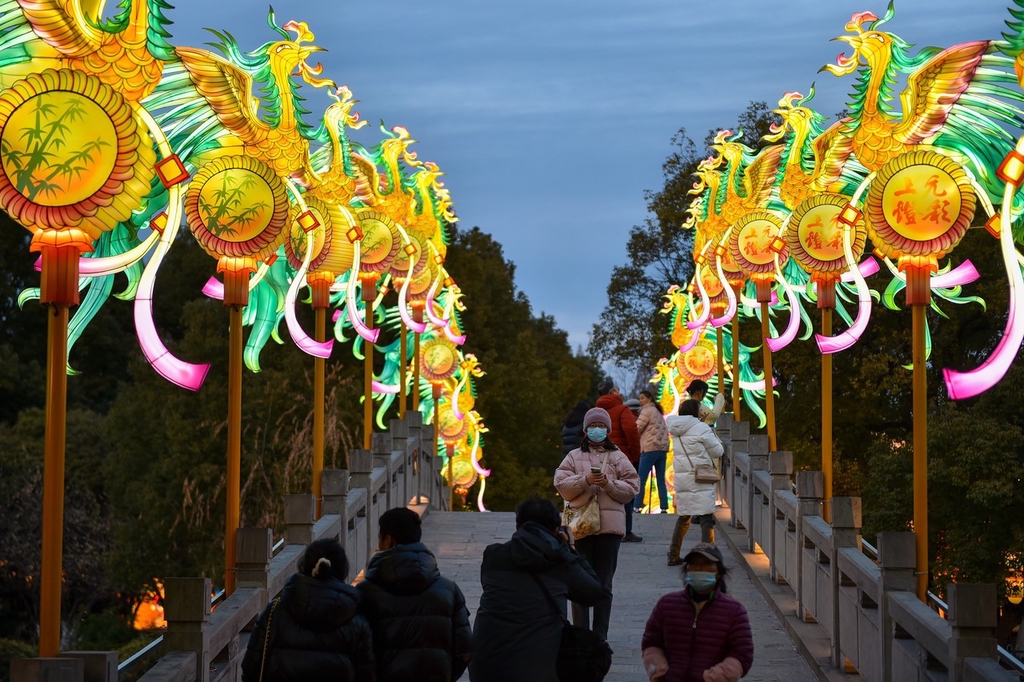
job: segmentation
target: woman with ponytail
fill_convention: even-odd
[[[364,617],[358,614],[359,593],[346,582],[349,566],[344,549],[335,539],[321,539],[310,544],[298,562],[298,572],[290,578],[279,596],[270,602],[257,619],[242,664],[242,682],[284,682],[296,680],[330,680],[340,682],[374,682],[375,676],[371,629]]]

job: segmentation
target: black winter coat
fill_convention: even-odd
[[[582,443],[584,431],[582,420],[578,423],[573,425],[563,425],[561,434],[563,447],[563,456],[580,447]]]
[[[555,613],[531,573],[537,574],[564,614],[566,598],[589,607],[607,594],[586,560],[536,523],[530,522],[517,529],[509,542],[491,545],[485,549],[481,569],[482,595],[474,626],[473,639],[474,655],[469,667],[471,682],[558,682],[555,666],[563,625],[561,617]]]
[[[359,596],[355,589],[342,581],[332,578],[325,580],[296,573],[289,579],[276,604],[272,601],[258,617],[242,663],[242,682],[259,682],[265,640],[267,644],[262,682],[294,682],[300,680],[318,680],[336,682],[374,682],[375,676],[370,626],[358,612]],[[270,638],[266,640],[267,622],[271,609]]]
[[[454,682],[462,676],[470,660],[472,632],[464,596],[455,582],[440,575],[434,555],[420,542],[396,546],[373,555],[365,572],[365,579],[356,586],[362,597],[360,608],[372,627],[378,681],[415,680],[422,682]]]

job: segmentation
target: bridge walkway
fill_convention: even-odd
[[[613,665],[606,682],[642,682],[647,679],[642,669],[640,643],[647,617],[660,596],[681,587],[679,569],[666,566],[667,549],[675,515],[634,515],[634,531],[644,537],[643,543],[623,543],[613,588],[614,596],[609,642],[614,652]],[[514,513],[454,513],[431,511],[424,519],[424,541],[436,554],[441,572],[457,582],[465,594],[471,615],[475,617],[481,594],[479,570],[483,550],[489,544],[507,541],[514,531]],[[823,674],[810,666],[762,595],[743,562],[721,534],[718,542],[727,563],[729,592],[746,606],[751,620],[756,650],[754,665],[746,679],[762,682],[812,682]],[[684,541],[684,551],[699,541],[699,528],[692,527]],[[725,533],[728,522],[724,515],[718,522],[719,533]]]

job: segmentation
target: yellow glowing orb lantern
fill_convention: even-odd
[[[840,280],[843,272],[856,264],[848,264],[844,251],[844,225],[839,221],[839,217],[850,202],[849,198],[841,195],[825,193],[813,196],[800,203],[794,210],[783,236],[794,259],[811,275],[811,279],[818,287],[818,307],[835,308],[835,286]],[[867,232],[862,216],[858,216],[851,235],[852,250],[855,260],[859,260],[865,248]]]
[[[951,159],[932,150],[917,150],[902,154],[883,166],[869,188],[865,204],[868,234],[880,255],[898,259],[899,269],[907,274],[907,304],[922,305],[930,303],[930,275],[937,270],[937,259],[943,257],[964,237],[974,216],[976,201],[974,190],[964,169]]]
[[[331,207],[315,197],[305,197],[306,210],[295,214],[284,241],[286,258],[295,271],[301,270],[308,244],[312,242],[309,265],[307,269],[306,280],[312,290],[312,307],[318,308],[330,307],[330,288],[338,275],[351,267],[352,261],[352,247],[343,234],[339,240],[334,238],[335,230]],[[343,257],[334,259],[343,262],[330,265],[343,265],[346,260],[349,266],[340,270],[323,268],[335,245],[339,251],[348,253],[347,259]]]
[[[198,170],[185,195],[184,208],[187,221],[198,244],[218,261],[218,271],[224,273],[224,304],[228,306],[245,306],[248,302],[249,277],[261,261],[270,258],[286,235],[285,229],[290,219],[290,209],[285,185],[272,169],[254,158],[245,156],[228,156],[213,160]]]
[[[438,435],[446,444],[451,443],[457,443],[464,438],[468,430],[468,426],[466,422],[465,413],[460,417],[456,414],[449,403],[445,403],[440,406],[438,412]]]
[[[771,286],[775,278],[775,259],[777,254],[780,264],[787,260],[789,250],[786,242],[778,236],[783,222],[776,214],[765,211],[755,211],[745,215],[736,222],[730,234],[728,250],[741,270],[749,275],[750,279],[755,282],[758,301],[763,303],[771,301]]]
[[[420,369],[423,376],[432,384],[439,385],[455,374],[459,367],[460,361],[457,348],[454,344],[445,338],[435,337],[424,342],[421,349]]]
[[[691,380],[695,379],[706,380],[712,376],[717,370],[717,350],[715,344],[708,339],[701,339],[688,351],[677,356],[677,369]]]
[[[156,157],[151,140],[131,107],[118,92],[95,77],[78,71],[49,69],[18,80],[0,94],[0,142],[3,151],[0,178],[0,207],[33,233],[31,250],[43,252],[42,303],[78,303],[78,255],[92,250],[94,240],[121,221],[128,219],[150,189]]]
[[[362,235],[359,262],[359,278],[364,284],[364,291],[373,288],[366,283],[372,283],[388,271],[392,262],[402,245],[402,240],[395,222],[388,216],[380,212],[369,210],[360,210],[356,215]]]

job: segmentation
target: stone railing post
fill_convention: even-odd
[[[286,544],[309,544],[313,538],[313,529],[315,522],[315,498],[310,494],[290,494],[284,496],[284,508],[285,540]]]
[[[745,421],[737,421],[733,420],[730,425],[730,433],[729,437],[730,445],[729,449],[730,455],[730,471],[726,474],[729,479],[728,488],[730,495],[728,502],[730,506],[730,526],[735,528],[740,526],[737,507],[741,504],[738,499],[739,491],[736,484],[736,454],[740,452],[746,452],[749,435],[749,423]]]
[[[747,451],[749,458],[748,486],[746,491],[745,522],[747,533],[747,550],[754,553],[756,542],[754,516],[755,512],[754,501],[754,472],[767,470],[769,454],[769,436],[760,434],[748,436],[747,445]]]
[[[771,489],[769,493],[769,504],[768,525],[765,530],[768,534],[768,551],[770,579],[777,582],[778,577],[777,564],[778,551],[775,528],[776,524],[775,490],[789,490],[792,482],[793,466],[793,453],[789,451],[774,451],[769,454],[768,463],[768,469],[771,479]],[[780,550],[785,551],[784,545]]]
[[[366,509],[365,513],[367,534],[365,551],[367,557],[371,556],[377,543],[377,531],[373,511],[373,487],[372,482],[373,456],[370,450],[355,449],[350,452],[350,487],[355,488],[363,488],[366,492]]]
[[[13,659],[10,663],[10,682],[84,682],[84,660],[77,658],[38,658]]]
[[[83,666],[82,682],[118,682],[118,651],[69,651],[60,653],[61,658],[82,660]],[[52,678],[46,677],[47,682]]]
[[[392,437],[392,446],[394,450],[402,453],[403,484],[402,489],[396,492],[399,498],[399,502],[396,506],[407,506],[411,498],[413,472],[410,467],[408,452],[409,425],[407,418],[390,420],[390,430]]]
[[[241,528],[237,530],[236,543],[236,578],[238,587],[257,587],[263,589],[263,598],[261,605],[265,606],[269,597],[268,593],[270,581],[269,565],[273,555],[273,542],[272,531],[267,528]]]
[[[797,617],[806,622],[811,621],[804,606],[803,597],[803,580],[804,576],[803,557],[803,520],[805,516],[821,516],[822,502],[824,494],[824,486],[823,473],[819,471],[801,471],[796,474],[798,504],[797,505],[796,534],[796,574],[795,587],[797,602]]]
[[[421,504],[421,496],[424,491],[423,487],[424,483],[422,472],[422,455],[424,444],[422,430],[422,414],[418,411],[409,411],[406,415],[408,430],[407,445],[412,444],[413,450],[414,482],[415,498],[416,496],[415,504]]]
[[[164,635],[163,648],[166,652],[181,651],[194,653],[196,657],[196,682],[209,682],[210,665],[211,661],[209,623],[211,611],[211,580],[207,578],[178,578],[170,577],[165,579],[164,615],[168,625]]]
[[[948,618],[952,631],[949,666],[950,682],[960,682],[964,680],[964,664],[966,658],[984,658],[993,660],[997,659],[997,641],[994,634],[998,615],[996,586],[992,584],[961,584],[949,583],[948,587],[949,609]]]
[[[882,682],[901,682],[892,678],[894,625],[892,620],[888,597],[888,592],[916,590],[916,544],[913,532],[891,531],[878,533],[878,559],[880,570],[880,582],[878,610],[880,647],[882,654]],[[838,660],[839,655],[834,653],[834,661],[837,666],[843,662]]]
[[[832,516],[832,538],[830,554],[831,603],[832,613],[830,633],[833,665],[838,668],[842,668],[844,663],[840,658],[840,619],[839,615],[840,605],[839,597],[840,581],[840,572],[838,566],[838,553],[841,548],[860,548],[860,529],[862,525],[862,502],[860,497],[839,497],[833,499],[831,504]]]
[[[343,547],[348,548],[348,537],[349,521],[347,509],[347,497],[349,489],[349,474],[347,470],[327,469],[322,472],[322,493],[323,497],[322,510],[324,515],[339,515],[341,530],[339,540]]]
[[[385,510],[390,509],[396,505],[397,497],[392,489],[394,473],[391,460],[391,456],[393,448],[393,441],[392,434],[388,432],[376,433],[372,434],[373,462],[375,467],[380,466],[386,470],[386,480],[385,484],[386,498]]]
[[[716,499],[727,501],[731,508],[731,491],[729,487],[731,480],[730,472],[733,458],[732,452],[731,431],[734,416],[730,413],[722,413],[714,426],[716,435],[723,445],[724,452],[723,457],[719,464],[718,468],[722,478],[716,486]]]

